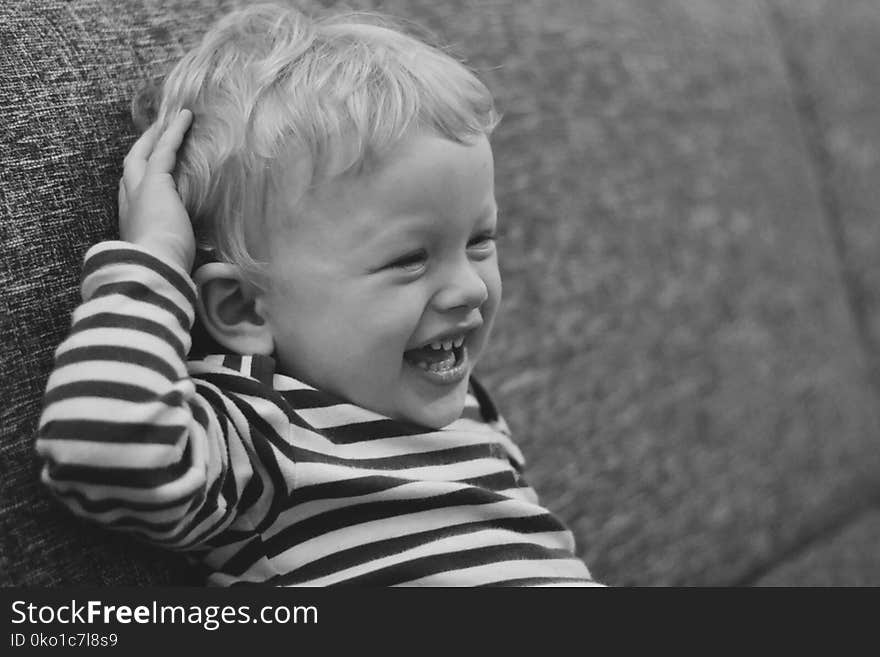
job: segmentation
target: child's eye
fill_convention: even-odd
[[[387,264],[384,269],[397,269],[409,272],[415,272],[420,270],[424,265],[427,259],[427,252],[420,250],[401,257]]]
[[[468,242],[468,248],[486,249],[492,245],[497,239],[497,234],[493,231],[487,231],[487,232],[476,235]]]

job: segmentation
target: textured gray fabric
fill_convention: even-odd
[[[100,531],[68,517],[46,496],[39,484],[31,444],[52,352],[69,327],[69,314],[78,299],[77,287],[83,252],[95,241],[114,236],[115,192],[121,161],[134,136],[128,109],[133,92],[146,80],[161,73],[203,29],[203,23],[218,11],[214,3],[36,2],[0,3],[0,116],[4,117],[0,150],[0,209],[2,213],[3,281],[2,441],[0,445],[0,478],[3,482],[0,510],[0,571],[5,584],[61,584],[171,582],[186,581],[177,557],[170,559],[132,541]]]
[[[720,584],[740,581],[877,492],[880,469],[875,401],[828,236],[776,38],[769,30],[763,3],[714,0],[486,0],[474,2],[352,2],[420,19],[469,58],[496,94],[505,117],[494,139],[503,230],[501,249],[506,295],[491,351],[482,372],[530,461],[530,479],[549,506],[573,526],[581,553],[596,576],[612,584]],[[193,578],[177,559],[71,519],[45,495],[38,482],[31,444],[53,349],[68,330],[83,253],[96,240],[114,236],[115,192],[122,157],[133,140],[128,101],[144,80],[160,75],[229,3],[194,2],[6,2],[0,2],[0,196],[2,383],[0,459],[0,584],[184,583]]]

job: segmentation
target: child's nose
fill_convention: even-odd
[[[471,309],[480,307],[488,299],[489,293],[487,285],[471,262],[465,262],[451,269],[444,281],[442,288],[438,291],[434,298],[434,305],[440,310],[450,310],[461,307]]]

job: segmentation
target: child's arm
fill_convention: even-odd
[[[48,381],[36,452],[45,460],[42,479],[72,511],[114,528],[128,530],[165,545],[184,548],[197,545],[231,524],[243,489],[253,476],[247,432],[222,411],[226,401],[220,392],[213,395],[217,411],[197,389],[187,372],[185,358],[190,346],[189,332],[194,316],[195,289],[188,273],[194,253],[192,230],[170,174],[191,117],[188,112],[176,118],[157,142],[155,129],[142,136],[128,154],[120,187],[120,233],[127,242],[107,242],[92,248],[86,258],[82,284],[83,304],[74,312],[70,336],[57,349],[54,369]]]

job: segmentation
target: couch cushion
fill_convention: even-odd
[[[67,332],[70,312],[77,302],[81,257],[91,243],[115,235],[115,191],[122,159],[135,135],[128,115],[131,95],[147,79],[162,73],[204,29],[205,22],[219,12],[215,2],[142,3],[68,2],[53,0],[41,2],[0,2],[0,113],[3,117],[0,148],[0,212],[3,259],[2,371],[3,391],[0,473],[3,483],[0,511],[0,573],[7,584],[109,584],[168,583],[186,581],[178,558],[168,558],[125,538],[115,537],[68,517],[41,489],[32,446],[40,402],[54,347]]]

